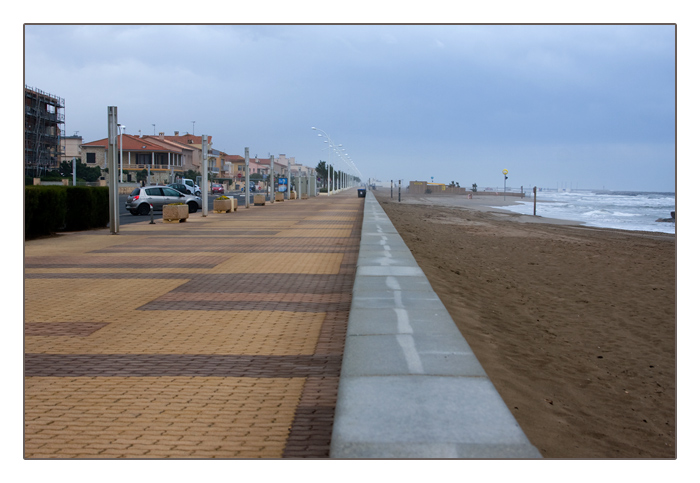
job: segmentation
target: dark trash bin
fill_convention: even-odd
[[[362,198],[366,197],[366,189],[358,189],[358,197],[361,198]]]

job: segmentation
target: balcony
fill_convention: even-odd
[[[126,161],[123,165],[123,169],[146,169],[150,166],[151,171],[158,170],[168,170],[171,168],[174,170],[181,170],[184,168],[181,166],[172,165],[168,166],[167,164],[130,164]]]

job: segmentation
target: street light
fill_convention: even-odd
[[[336,152],[341,160],[346,164],[348,168],[356,173],[361,180],[362,175],[348,155],[345,151],[342,144],[334,145],[329,135],[322,130],[314,127],[311,128],[314,130],[320,131],[327,138],[327,142],[329,146],[328,165],[328,175],[329,195],[331,192],[331,169],[333,168],[331,156],[331,148]],[[344,177],[344,187],[347,187],[348,177],[349,173],[341,173]],[[318,133],[319,138],[323,136]]]
[[[338,177],[337,181],[338,189],[342,191],[342,172],[339,172],[336,167],[333,179],[333,184],[335,189],[336,183],[336,176]],[[338,158],[342,160],[341,153],[339,149],[335,149],[342,147],[342,143],[338,145],[332,145],[333,151],[340,157]]]
[[[327,188],[329,197],[332,193],[333,184],[333,178],[331,172],[333,166],[331,158],[331,153],[332,145],[328,140],[323,142],[328,144],[329,150],[328,154],[327,173]]]
[[[120,183],[123,183],[123,132],[126,127],[125,125],[117,124],[119,130],[120,142],[120,176]]]
[[[328,195],[330,196],[332,191],[331,186],[331,139],[329,135],[322,130],[314,127],[310,129],[319,131],[325,135],[328,141],[327,141],[329,145],[328,162],[327,170],[328,174]],[[317,135],[321,137],[321,134]]]

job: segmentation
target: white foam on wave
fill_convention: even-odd
[[[537,212],[538,216],[577,221],[589,226],[627,230],[675,233],[675,223],[657,222],[658,218],[670,218],[670,212],[675,210],[675,197],[667,194],[651,193],[610,194],[598,194],[591,192],[539,192],[538,201],[546,201],[537,205]],[[532,214],[532,202],[518,202],[514,205],[497,207],[522,214]]]

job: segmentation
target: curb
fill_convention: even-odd
[[[404,242],[372,193],[366,196],[361,240],[336,407],[330,454],[331,458],[541,458],[540,453],[528,440],[498,393]]]

